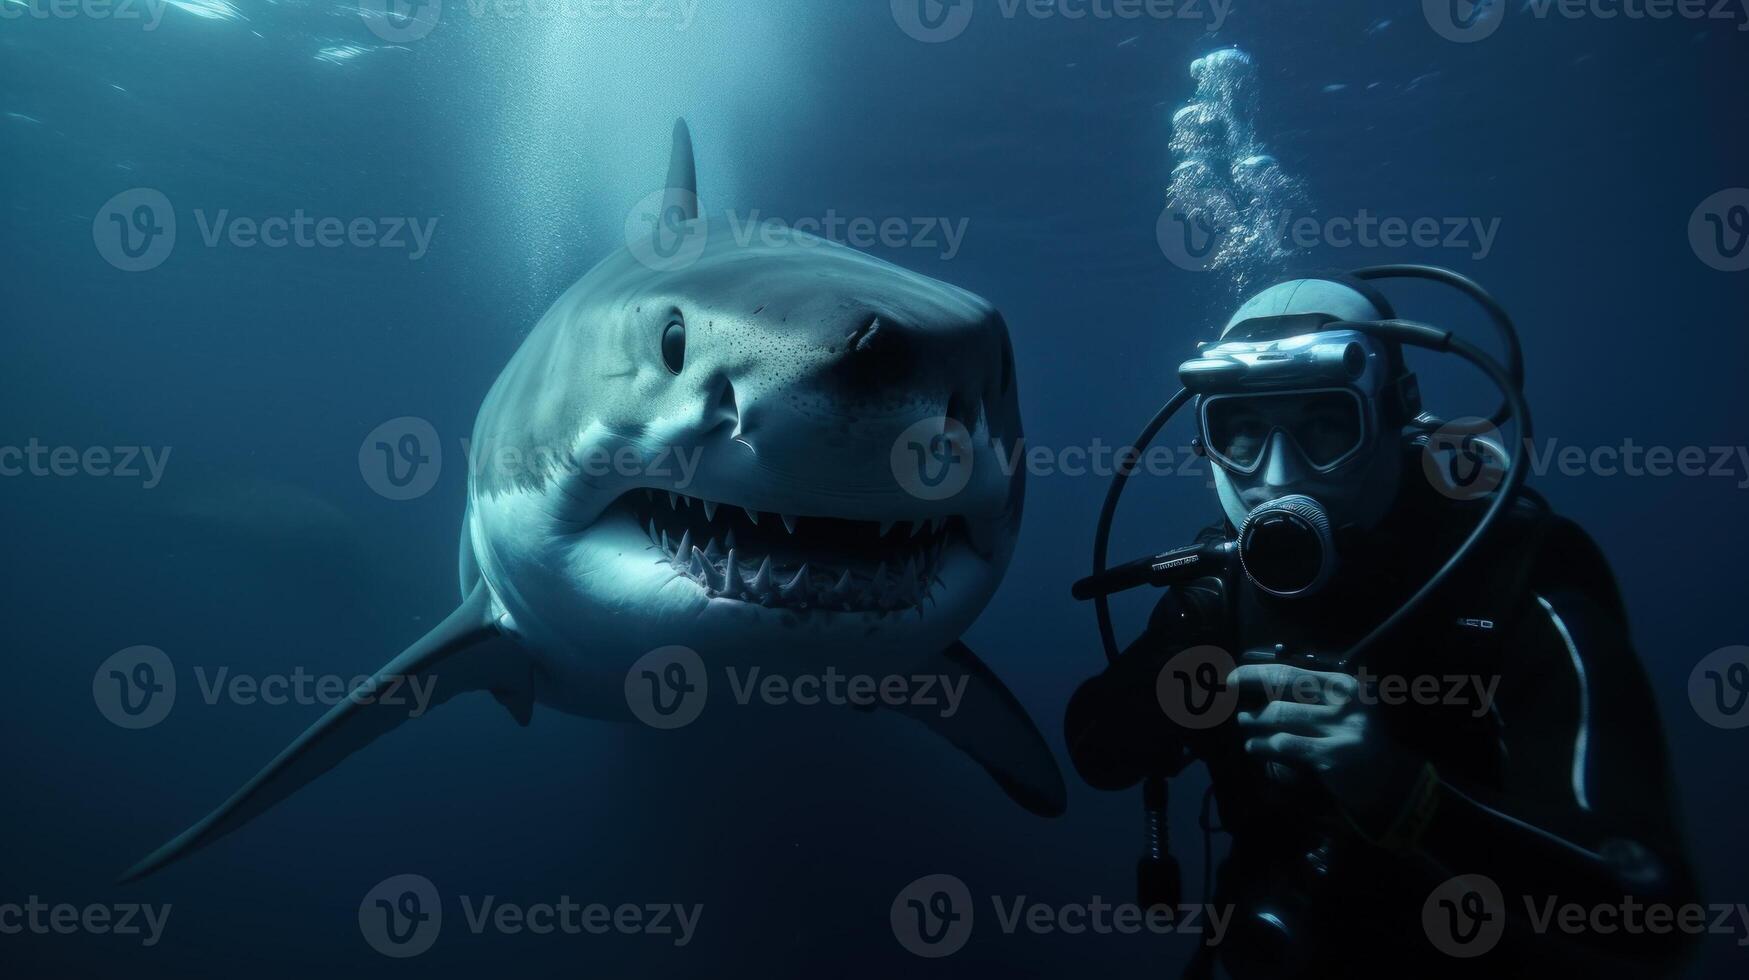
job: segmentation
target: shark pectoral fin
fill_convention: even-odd
[[[1066,811],[1066,789],[1062,773],[1046,741],[1022,705],[1004,684],[964,643],[959,642],[916,665],[916,672],[940,677],[948,687],[929,704],[903,703],[887,707],[918,721],[955,745],[983,767],[1010,797],[1031,813],[1052,818]]]
[[[527,727],[532,720],[534,706],[534,688],[533,665],[529,664],[520,676],[497,683],[491,689],[492,696],[510,712],[515,721],[522,727]]]
[[[369,682],[324,715],[218,808],[135,865],[120,879],[123,883],[144,877],[237,829],[407,720],[464,692],[483,689],[509,692],[498,697],[532,702],[532,693],[520,690],[532,677],[527,663],[514,649],[514,641],[502,634],[490,614],[490,593],[483,583],[443,622],[376,673]]]

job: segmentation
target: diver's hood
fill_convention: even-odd
[[[1222,331],[1223,339],[1241,322],[1268,317],[1308,314],[1325,314],[1344,321],[1369,321],[1389,318],[1395,315],[1388,302],[1374,290],[1361,283],[1348,283],[1329,278],[1301,278],[1283,282],[1267,288],[1248,300],[1235,312]]]

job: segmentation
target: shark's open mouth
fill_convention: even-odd
[[[955,516],[883,522],[756,511],[661,490],[637,490],[619,498],[611,509],[631,516],[678,574],[697,583],[710,597],[784,608],[893,613],[921,608],[938,582],[944,553],[967,540],[963,520]]]

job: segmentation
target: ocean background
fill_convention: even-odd
[[[188,0],[146,23],[112,16],[0,17],[0,445],[169,447],[163,478],[0,477],[5,533],[0,731],[0,902],[172,904],[160,943],[113,935],[0,935],[0,974],[8,977],[377,976],[1142,976],[1177,970],[1193,938],[1002,934],[984,898],[973,939],[951,958],[921,960],[897,943],[887,915],[895,895],[920,875],[952,873],[980,896],[1127,901],[1139,839],[1139,793],[1099,794],[1071,780],[1068,815],[1046,822],[1019,811],[961,756],[905,723],[722,758],[714,779],[671,780],[647,733],[541,711],[525,731],[488,697],[467,698],[395,733],[242,831],[140,884],[115,885],[118,873],[228,795],[321,710],[201,700],[194,671],[369,673],[454,608],[456,543],[465,486],[460,444],[489,385],[548,303],[623,238],[628,211],[663,182],[673,119],[692,123],[705,207],[774,216],[964,220],[965,240],[869,251],[986,296],[1006,314],[1030,442],[1050,447],[1124,444],[1176,387],[1175,368],[1235,305],[1234,274],[1175,265],[1160,246],[1172,113],[1193,97],[1192,59],[1238,45],[1256,65],[1254,134],[1303,185],[1309,214],[1498,221],[1491,247],[1372,248],[1326,241],[1249,276],[1407,260],[1453,266],[1494,290],[1520,324],[1539,434],[1570,446],[1742,446],[1749,442],[1749,273],[1715,270],[1690,243],[1690,217],[1713,194],[1749,185],[1749,35],[1736,20],[1538,18],[1516,4],[1490,8],[1499,32],[1468,44],[1441,37],[1417,3],[1236,0],[1217,31],[1201,20],[1010,16],[983,0],[961,36],[930,44],[909,36],[886,1],[718,0],[638,6],[668,17],[509,16],[451,0],[427,36],[391,44],[349,3]],[[1749,732],[1711,726],[1689,701],[1690,672],[1712,651],[1749,642],[1744,600],[1749,462],[1721,477],[1541,475],[1532,484],[1595,535],[1617,571],[1673,754],[1693,850],[1711,902],[1749,902],[1743,763]],[[1086,566],[1104,478],[1035,475],[1013,567],[966,641],[1011,685],[1059,753],[1066,698],[1103,664],[1090,610],[1067,596]],[[458,895],[518,902],[703,903],[699,935],[685,948],[648,936],[476,935],[463,926]],[[435,219],[429,249],[207,247],[195,215]],[[1112,541],[1114,559],[1178,544],[1219,515],[1202,471],[1134,484]],[[416,959],[379,956],[360,932],[359,902],[386,877],[425,875],[447,897],[442,937]],[[176,664],[181,696],[167,719],[141,731],[112,725],[94,702],[93,675],[110,655],[138,644],[161,648]],[[382,423],[411,415],[431,423],[449,464],[417,500],[388,500],[360,470],[359,446]],[[176,248],[158,268],[129,273],[106,261],[93,222],[118,193],[161,191],[180,221]],[[1430,286],[1391,286],[1403,314],[1492,338],[1477,312]],[[1430,408],[1457,416],[1493,407],[1485,383],[1424,358]],[[1201,866],[1197,775],[1174,792],[1174,839],[1193,901]],[[1749,959],[1736,936],[1706,936],[1693,976],[1741,976]],[[1146,598],[1119,604],[1124,633],[1138,629]]]

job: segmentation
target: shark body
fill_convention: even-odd
[[[329,711],[220,807],[136,865],[124,878],[140,878],[236,829],[409,718],[401,700],[368,696],[392,685],[417,684],[437,704],[469,691],[489,691],[525,726],[537,705],[584,717],[629,720],[636,667],[654,648],[686,648],[709,670],[755,667],[767,676],[840,670],[885,677],[925,672],[962,692],[953,714],[892,706],[931,727],[984,768],[1011,797],[1031,811],[1053,816],[1065,808],[1065,788],[1051,752],[1019,702],[959,639],[993,595],[1012,552],[1021,516],[1024,473],[998,462],[1022,438],[1012,351],[1001,314],[979,297],[842,246],[788,229],[749,241],[699,214],[690,134],[676,124],[673,163],[649,242],[636,240],[598,264],[553,305],[503,371],[478,416],[460,554],[461,604],[443,623],[380,669],[360,694]],[[909,450],[925,465],[952,433],[963,487],[940,496],[903,479]]]

